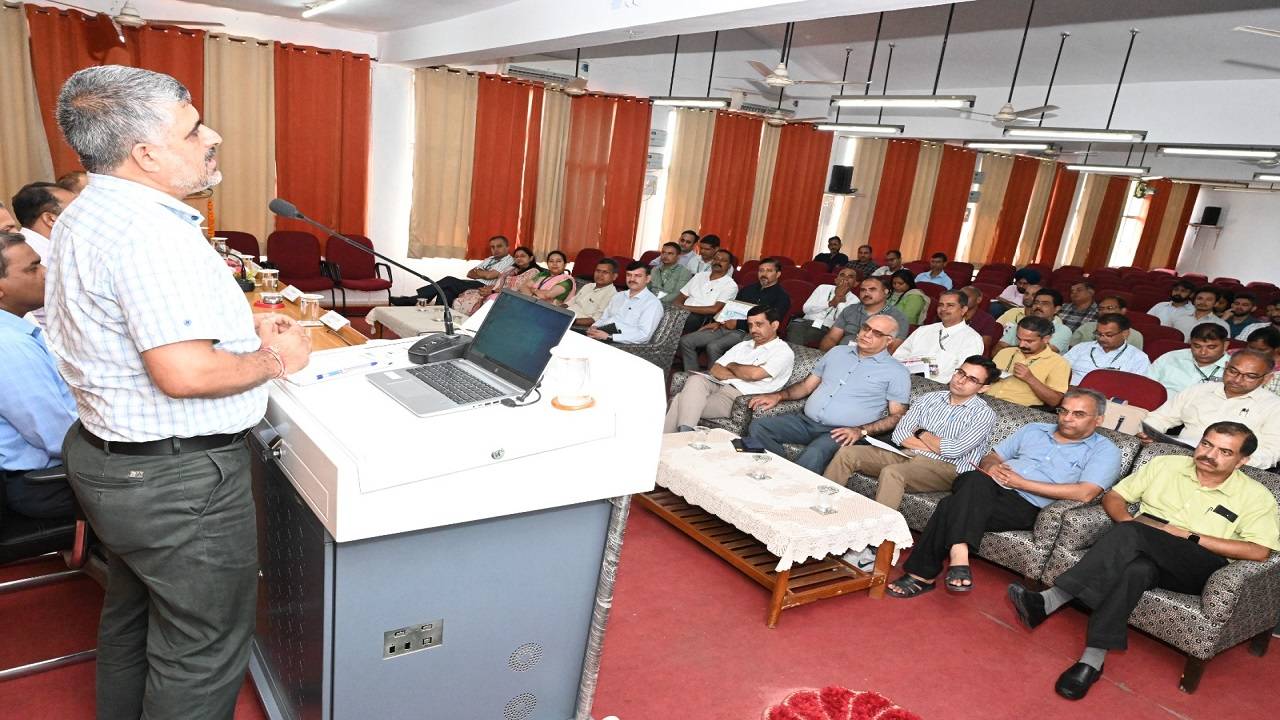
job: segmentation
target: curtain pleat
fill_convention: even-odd
[[[1186,194],[1174,233],[1171,247],[1164,266],[1168,268],[1176,268],[1190,221],[1190,217],[1196,202],[1201,185],[1197,184],[1189,184],[1187,188]]]
[[[51,150],[54,172],[59,175],[82,168],[78,158],[62,137],[55,118],[57,98],[63,84],[77,70],[91,66],[114,64],[143,68],[171,75],[190,90],[193,107],[203,111],[204,61],[204,32],[171,26],[149,25],[121,28],[126,40],[122,45],[108,16],[101,14],[91,16],[77,11],[25,5],[30,32],[31,67],[46,135]]]
[[[943,144],[924,141],[921,145],[911,189],[911,197],[904,224],[901,239],[897,247],[903,259],[907,261],[918,259],[924,244],[929,218],[942,157]],[[874,249],[878,257],[883,257],[884,251],[895,248],[891,241],[885,247]]]
[[[547,252],[558,247],[560,234],[565,186],[565,166],[567,151],[571,104],[571,97],[557,90],[546,90],[544,94],[540,134],[536,200],[533,216],[533,247],[538,257],[544,257]]]
[[[994,234],[994,238],[982,262],[987,263],[1008,263],[1012,261],[1017,250],[1025,222],[1040,163],[1037,159],[1025,156],[1015,156],[1007,183],[1003,202]]]
[[[697,229],[703,212],[704,196],[708,183],[708,169],[717,121],[714,111],[685,108],[675,109],[675,137],[668,166],[663,217],[659,238],[662,243],[673,240],[685,229]]]
[[[921,149],[920,140],[889,140],[877,192],[876,204],[867,242],[880,251],[899,245],[910,206],[914,181]]]
[[[1098,218],[1109,181],[1109,177],[1097,174],[1086,174],[1069,239],[1069,243],[1064,256],[1064,264],[1082,267],[1097,224]]]
[[[944,147],[937,181],[934,192],[924,246],[921,251],[921,257],[927,257],[937,252],[942,252],[953,258],[957,247],[972,184],[977,155],[972,151],[949,145]]]
[[[966,257],[961,258],[957,252],[957,259],[980,263],[985,260],[994,241],[996,231],[1004,204],[1006,192],[1014,164],[1014,156],[986,152],[981,160],[981,170],[984,179],[980,186],[979,201],[975,204],[972,237]]]
[[[856,195],[846,198],[836,222],[837,233],[842,239],[846,248],[855,248],[868,242],[879,194],[879,189],[890,141],[882,138],[859,138],[856,145],[852,186],[856,191]]]
[[[483,258],[489,256],[488,239],[495,235],[506,235],[513,247],[528,244],[531,240],[535,206],[543,95],[542,86],[499,76],[484,74],[477,77],[475,134],[482,142],[475,142],[469,220],[467,258]]]
[[[782,128],[773,185],[776,190],[769,199],[769,212],[761,251],[764,256],[786,256],[801,262],[811,256],[815,243],[833,137],[832,133],[818,130],[810,124],[792,124]]]
[[[1157,180],[1147,183],[1155,192],[1145,199],[1143,214],[1143,227],[1133,261],[1133,267],[1152,269],[1152,258],[1166,213],[1169,207],[1171,191],[1173,184],[1170,180]]]
[[[604,202],[614,104],[610,98],[597,95],[572,97],[570,127],[566,165],[565,193],[562,212],[560,248],[573,258],[580,249],[587,247],[600,248],[600,231],[604,210]]]
[[[475,141],[475,119],[478,84],[474,75],[437,68],[424,68],[416,71],[414,78],[415,138],[413,152],[413,179],[408,256],[414,258],[446,257],[461,258],[466,255]]]
[[[768,213],[769,200],[771,196],[781,133],[779,127],[765,123],[762,128],[758,156],[747,237],[747,241],[740,260],[760,259]]]
[[[1034,186],[1029,199],[1024,225],[1012,263],[1019,266],[1030,263],[1036,255],[1038,245],[1046,218],[1057,165],[1053,160],[1042,160],[1037,163]]]
[[[612,131],[600,248],[607,255],[633,256],[635,252],[640,211],[642,201],[652,114],[652,103],[648,99],[628,98],[615,98],[617,104]]]
[[[0,123],[0,189],[0,198],[10,198],[21,186],[33,181],[50,181],[54,179],[52,162],[45,128],[41,121],[40,108],[33,78],[26,17],[20,7],[0,6],[0,97],[5,98],[5,120]]]
[[[719,111],[716,115],[700,223],[700,233],[717,233],[724,245],[738,251],[745,250],[748,244],[748,230],[752,215],[752,204],[760,157],[762,129],[766,125],[760,117]]]
[[[1053,185],[1042,231],[1035,258],[1036,263],[1054,266],[1059,253],[1069,217],[1079,178],[1079,172],[1066,169],[1065,165],[1057,164]]]
[[[215,187],[212,199],[216,210],[216,228],[253,233],[264,249],[267,236],[273,227],[273,214],[266,208],[276,191],[274,85],[274,52],[271,44],[219,35],[209,35],[205,48],[205,79],[207,103],[206,122],[224,138],[219,150],[219,165],[223,173],[223,181]]]
[[[1150,263],[1150,268],[1174,267],[1166,264],[1173,244],[1173,237],[1176,232],[1183,204],[1190,186],[1183,183],[1171,183],[1166,209],[1158,224],[1157,236]]]
[[[1100,205],[1096,222],[1083,263],[1086,272],[1108,266],[1111,252],[1114,245],[1127,197],[1127,190],[1130,179],[1124,176],[1110,176],[1107,182]]]

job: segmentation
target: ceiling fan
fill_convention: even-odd
[[[1040,106],[1018,110],[1012,103],[1016,83],[1028,35],[1035,4],[1033,0],[1030,5],[1011,81],[1009,93],[1006,103],[994,114],[978,112],[968,109],[960,110],[967,115],[975,115],[992,119],[995,126],[1002,127],[1023,121],[1029,122],[1033,121],[1032,116],[1039,116],[1034,121],[1039,122],[1049,113],[1059,109],[1059,106],[1047,104],[1048,92],[1046,96],[1046,102]],[[1052,87],[1052,77],[1048,88],[1051,93]],[[1060,60],[1061,48],[1060,43],[1059,56]],[[1056,60],[1054,74],[1056,75]]]
[[[123,0],[123,2],[114,2],[107,10],[96,10],[56,0],[49,0],[50,3],[82,11],[91,15],[106,14],[116,31],[118,39],[123,45],[126,41],[123,27],[139,28],[149,24],[189,26],[194,27],[224,27],[222,22],[214,22],[183,20],[153,19],[143,18],[137,11],[131,0]]]
[[[756,83],[762,82],[769,88],[785,89],[797,85],[835,85],[842,86],[848,84],[846,80],[823,80],[795,79],[791,77],[787,66],[789,59],[794,33],[794,22],[787,24],[784,36],[782,54],[778,64],[772,68],[761,62],[753,60],[747,62],[761,77],[729,77],[725,79]]]

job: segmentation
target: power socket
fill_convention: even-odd
[[[438,619],[424,623],[420,623],[384,632],[382,644],[382,655],[383,659],[393,658],[439,647],[443,642],[443,619]]]

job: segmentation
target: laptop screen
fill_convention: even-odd
[[[467,358],[511,382],[525,388],[529,387],[540,378],[549,362],[551,349],[560,343],[573,318],[573,313],[509,291],[502,291],[489,310],[467,352]]]

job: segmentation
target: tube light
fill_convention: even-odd
[[[731,101],[727,98],[693,97],[683,97],[668,96],[664,97],[652,97],[651,100],[654,106],[666,106],[690,108],[725,109],[729,107]]]
[[[1090,173],[1111,174],[1140,176],[1150,173],[1150,167],[1130,166],[1094,165],[1084,164],[1072,164],[1067,166],[1068,170]]]
[[[1280,152],[1273,150],[1258,150],[1242,148],[1216,147],[1161,146],[1160,146],[1158,152],[1165,155],[1230,158],[1255,159],[1275,159],[1280,156]]]
[[[831,105],[842,108],[972,108],[976,100],[976,95],[952,95],[948,96],[932,95],[855,95],[845,96],[832,96],[830,101]]]
[[[1043,151],[1050,149],[1052,145],[1048,143],[1030,142],[1010,142],[988,141],[966,141],[964,144],[967,148],[979,150],[1010,150]]]
[[[1117,142],[1141,142],[1145,140],[1146,131],[1134,130],[1119,130],[1076,128],[1032,127],[1005,127],[1004,132],[1004,137],[1052,140],[1112,141]]]
[[[319,0],[319,1],[306,4],[301,14],[301,18],[308,19],[316,15],[333,9],[346,2],[346,0]]]
[[[829,131],[844,134],[877,135],[901,135],[906,128],[900,125],[865,124],[843,123],[823,123],[815,125],[819,131]]]
[[[1158,180],[1164,179],[1165,176],[1157,175],[1147,175],[1140,178],[1143,182],[1150,182]]]
[[[1176,184],[1198,184],[1207,187],[1229,187],[1245,189],[1249,187],[1249,183],[1242,181],[1220,180],[1214,179],[1192,178],[1178,178],[1171,181]]]
[[[1253,175],[1253,180],[1259,182],[1271,182],[1273,183],[1280,182],[1280,174],[1260,172]]]

